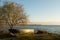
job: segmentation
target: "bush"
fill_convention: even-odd
[[[9,29],[9,32],[14,34],[19,33],[19,30],[15,29]]]
[[[47,34],[49,32],[45,31],[38,30],[37,33],[38,34]]]

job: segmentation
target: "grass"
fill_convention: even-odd
[[[60,40],[60,34],[55,34],[49,33],[37,34],[21,34],[17,33],[19,34],[15,34],[15,36],[13,36],[9,34],[4,34],[0,35],[0,40]]]

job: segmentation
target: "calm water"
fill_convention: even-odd
[[[42,25],[38,26],[21,26],[13,27],[17,29],[24,28],[30,28],[35,30],[35,32],[38,30],[42,30],[47,31],[53,33],[59,33],[60,35],[60,25]],[[5,29],[8,29],[8,27],[5,27]]]

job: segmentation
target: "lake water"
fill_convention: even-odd
[[[59,33],[60,35],[60,25],[40,25],[36,26],[19,26],[13,27],[17,29],[24,28],[34,29],[36,33],[38,31],[36,30],[41,30],[50,32],[51,33]],[[8,30],[8,27],[5,27],[5,30],[7,28]]]

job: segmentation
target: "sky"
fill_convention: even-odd
[[[34,23],[32,22],[36,23],[37,22],[38,23],[43,22],[42,25],[45,21],[47,25],[48,24],[52,24],[50,23],[55,24],[57,21],[57,24],[60,24],[60,0],[8,0],[19,4],[22,4],[26,13],[28,13],[26,14],[30,16],[28,17],[30,21],[30,22]]]

